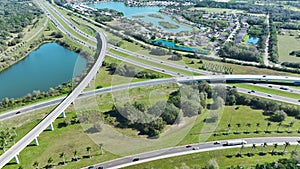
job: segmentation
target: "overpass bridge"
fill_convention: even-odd
[[[223,81],[230,82],[251,82],[268,83],[272,82],[279,83],[291,83],[295,85],[300,85],[300,77],[285,76],[265,75],[256,75],[247,74],[243,75],[219,75],[203,76],[177,77],[176,80],[180,82],[190,82],[191,80],[196,81],[200,81],[202,80],[210,82],[219,82]]]
[[[99,56],[98,57],[94,64],[91,68],[87,74],[82,80],[66,98],[50,113],[38,124],[20,140],[9,149],[0,156],[0,168],[1,168],[10,161],[14,158],[16,163],[20,163],[19,162],[17,155],[28,145],[33,141],[35,141],[35,144],[38,145],[38,141],[37,138],[44,130],[50,126],[51,129],[53,129],[52,123],[59,115],[63,113],[66,108],[73,102],[88,85],[93,78],[94,77],[101,66],[105,56],[107,47],[107,43],[105,37],[106,36],[102,33],[97,32],[97,50],[95,56]]]

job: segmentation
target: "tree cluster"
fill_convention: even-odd
[[[247,61],[253,61],[258,62],[262,59],[261,58],[259,51],[255,47],[251,45],[247,46],[243,45],[234,45],[231,43],[226,43],[223,48],[221,48],[219,52],[220,56],[226,58],[230,58]]]
[[[109,64],[107,63],[102,64],[107,67],[109,70],[111,74],[117,74],[121,76],[132,77],[141,78],[154,79],[159,78],[162,76],[158,73],[146,71],[140,71],[136,70],[136,68],[132,66],[128,66],[127,64],[122,65],[118,65],[115,63],[111,63]]]

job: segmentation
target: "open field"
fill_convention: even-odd
[[[108,68],[102,66],[96,76],[96,79],[91,82],[91,84],[95,84],[94,89],[98,87],[108,87],[112,85],[116,85],[128,83],[132,82],[136,82],[141,81],[150,80],[149,78],[139,79],[141,78],[129,77],[121,76],[117,74],[111,74],[111,73],[108,69]],[[115,63],[119,66],[127,65],[130,66],[134,67],[137,71],[146,71],[150,73],[158,74],[161,78],[166,78],[171,77],[171,76],[145,69],[142,68],[128,63],[117,60],[108,56],[105,57],[105,62],[108,63]],[[92,88],[87,88],[87,90],[91,89]]]
[[[291,154],[287,153],[284,155],[275,155],[267,154],[262,156],[258,154],[261,151],[268,152],[273,150],[273,146],[269,146],[264,148],[257,146],[257,149],[251,150],[253,148],[244,148],[242,151],[244,157],[234,157],[240,150],[239,148],[220,150],[192,154],[174,157],[154,161],[127,167],[125,168],[130,169],[154,169],[177,168],[203,168],[208,164],[210,159],[215,159],[217,163],[220,168],[226,168],[239,165],[245,167],[255,167],[256,163],[262,164],[266,162],[271,162],[283,158],[290,158]],[[284,150],[284,146],[278,146],[277,151],[280,152]],[[291,146],[287,148],[287,152],[293,151],[295,147]],[[251,151],[256,155],[249,157],[246,154]]]
[[[296,56],[289,55],[290,52],[300,50],[300,39],[297,35],[296,31],[292,31],[294,35],[295,36],[290,36],[288,32],[285,32],[285,35],[278,35],[278,45],[279,61],[282,62],[300,62],[300,57],[296,57]],[[300,33],[299,30],[298,33]]]
[[[183,145],[187,144],[208,141],[219,140],[239,138],[253,137],[276,136],[291,136],[298,135],[297,131],[300,127],[299,120],[294,119],[293,117],[289,117],[284,121],[283,121],[278,133],[276,132],[278,127],[278,123],[272,123],[268,130],[272,133],[265,133],[264,130],[266,130],[269,116],[263,115],[263,110],[257,110],[253,109],[248,106],[242,106],[238,105],[234,107],[230,106],[225,106],[223,111],[219,113],[219,121],[215,129],[210,129],[209,123],[205,123],[204,119],[208,117],[208,115],[212,113],[213,110],[208,110],[204,113],[198,116],[193,126],[187,135],[181,141],[178,145]],[[290,129],[291,133],[287,133],[286,130],[288,130],[288,125],[291,121],[295,121],[295,123]],[[231,128],[228,135],[222,135],[227,131],[230,120],[232,116]],[[257,123],[261,123],[259,127],[256,127],[256,122]],[[207,128],[210,130],[208,131],[203,129],[203,127]],[[233,134],[236,130],[240,134]],[[246,126],[249,122],[250,127]],[[259,132],[255,133],[256,128]],[[239,127],[236,125],[238,124],[242,125]],[[214,136],[215,132],[218,135]],[[238,110],[234,108],[239,107]],[[247,131],[250,133],[243,133]]]
[[[254,110],[247,106],[235,106],[240,108],[235,110],[233,114],[231,131],[229,135],[221,135],[226,129],[232,113],[233,107],[226,106],[220,117],[220,121],[217,126],[216,130],[210,133],[201,132],[208,126],[202,121],[215,110],[208,110],[195,118],[184,118],[179,125],[167,126],[165,130],[158,139],[148,139],[144,136],[139,136],[136,130],[115,128],[107,124],[103,124],[101,132],[93,134],[88,134],[84,132],[86,130],[84,125],[74,124],[64,127],[64,123],[65,119],[59,118],[54,122],[55,130],[42,133],[39,137],[40,147],[30,146],[20,153],[21,165],[25,168],[31,168],[34,161],[38,161],[41,166],[45,166],[49,157],[54,159],[53,164],[57,165],[61,160],[58,153],[65,152],[68,163],[67,167],[76,168],[86,166],[92,163],[96,163],[126,155],[162,148],[179,145],[184,145],[190,143],[196,143],[200,141],[204,141],[237,138],[266,136],[263,130],[265,130],[268,116],[264,116],[261,110]],[[128,92],[122,91],[100,95],[92,99],[96,100],[96,105],[91,104],[90,99],[85,99],[81,101],[75,101],[76,109],[71,106],[67,110],[67,119],[72,119],[76,115],[75,110],[78,111],[85,108],[102,112],[110,111],[117,98],[117,102],[121,104],[137,101],[150,105],[160,100],[166,100],[168,94],[179,87],[175,84],[166,84],[164,85],[158,85],[141,88],[129,89]],[[1,126],[2,130],[6,128],[15,126],[16,120],[23,119],[22,127],[17,127],[17,133],[21,133],[20,136],[23,135],[33,127],[50,109],[38,111],[37,113],[21,116],[17,119],[12,119],[5,122],[6,126]],[[276,132],[278,123],[274,123],[268,128],[271,133],[266,135],[268,136],[290,136],[299,135],[294,131],[300,128],[300,125],[296,119],[294,126],[290,129],[291,133],[284,132],[288,129],[287,124],[293,120],[293,117],[288,117],[279,129],[280,133]],[[92,159],[86,158],[82,159],[78,162],[69,162],[73,155],[73,151],[78,149],[78,156],[82,158],[88,154],[86,150],[86,146],[92,146]],[[99,155],[99,148],[97,144],[104,144],[105,155]],[[260,122],[259,133],[257,134],[253,132],[256,128],[256,122]],[[236,130],[240,131],[240,135],[231,133]],[[227,154],[233,154],[237,151],[228,151]],[[15,168],[15,165],[11,165],[4,168]],[[203,140],[203,135],[208,136],[207,140]],[[248,129],[249,134],[241,133]],[[241,123],[241,127],[237,128],[237,123]],[[217,136],[213,136],[214,133],[220,134]],[[55,166],[60,169],[63,166]],[[245,126],[250,123],[250,127]],[[60,140],[64,140],[63,145]],[[38,157],[33,159],[32,157]]]
[[[220,13],[225,12],[230,13],[234,12],[235,13],[242,13],[245,11],[239,10],[235,10],[224,8],[214,8],[198,7],[191,7],[193,8],[189,8],[189,10],[201,10],[205,11],[209,13]]]
[[[183,70],[179,69],[178,69],[171,67],[161,64],[154,62],[149,61],[142,59],[132,56],[129,55],[112,49],[110,49],[109,52],[116,54],[120,56],[128,58],[139,62],[153,66],[167,70],[179,73],[186,75],[193,76],[191,75],[196,75],[198,74],[194,74],[188,71]]]

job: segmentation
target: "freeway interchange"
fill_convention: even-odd
[[[78,96],[82,98],[91,96],[97,94],[101,94],[114,91],[143,86],[174,82],[181,83],[206,80],[207,81],[215,82],[234,81],[243,81],[241,82],[258,81],[264,82],[273,81],[287,81],[299,84],[300,82],[300,78],[296,77],[269,76],[259,75],[216,75],[212,72],[196,69],[153,58],[126,50],[118,47],[106,44],[106,40],[104,34],[95,29],[98,33],[97,54],[98,58],[92,68],[87,75],[75,89],[65,98],[59,98],[29,106],[16,110],[5,113],[0,115],[0,120],[3,120],[53,105],[59,104],[52,112],[43,119],[40,123],[0,157],[0,167],[2,167],[12,159],[18,155],[32,140],[36,139],[41,132],[46,128],[66,109]],[[120,60],[152,70],[168,74],[175,78],[159,79],[109,87],[81,93],[95,75],[100,68],[106,54],[106,48],[109,47],[117,51],[133,56],[137,58],[146,60],[178,69],[185,70],[192,73],[203,74],[207,76],[189,76],[166,70],[147,64],[141,63],[132,59],[122,57],[118,55],[108,52],[107,55]],[[222,145],[215,145],[210,142],[205,143],[199,143],[192,146],[194,147],[198,147],[198,150],[193,151],[189,148],[182,146],[164,149],[143,153],[136,155],[114,160],[96,165],[96,167],[115,168],[123,167],[148,161],[175,156],[199,152],[238,147],[238,146],[225,147]],[[74,40],[92,49],[96,49],[96,47],[89,42],[85,42],[68,31],[55,17],[52,13],[54,13],[61,18],[64,23],[75,32],[88,39],[89,41],[96,42],[96,39],[86,34],[76,27],[47,2],[43,1],[44,5],[38,0],[36,2],[57,27],[61,31]],[[249,145],[256,144],[261,144],[265,142],[271,143],[282,143],[286,141],[295,144],[299,137],[278,137],[274,138],[252,138],[246,139]],[[299,105],[299,100],[278,96],[271,96],[262,92],[252,93],[252,95]],[[250,94],[248,89],[237,88],[237,91],[243,93]],[[138,160],[132,161],[138,158]]]

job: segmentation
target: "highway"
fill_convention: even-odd
[[[88,85],[93,78],[94,77],[101,66],[103,61],[106,54],[107,47],[107,43],[105,37],[106,36],[102,33],[97,32],[97,41],[98,39],[97,47],[97,51],[95,55],[95,56],[99,56],[98,57],[94,64],[87,74],[82,80],[64,100],[50,113],[37,125],[21,139],[15,144],[0,156],[0,168],[1,168],[22,151],[28,145],[36,138],[54,121],[79,95]]]
[[[146,162],[165,158],[183,155],[202,152],[209,151],[226,149],[233,148],[237,148],[241,147],[241,145],[233,146],[224,146],[226,140],[222,140],[220,144],[214,144],[214,142],[204,142],[190,145],[192,146],[188,148],[185,146],[180,146],[162,149],[128,156],[113,160],[98,164],[94,165],[96,167],[94,168],[102,167],[106,169],[115,169],[129,166]],[[298,144],[297,142],[300,138],[300,137],[262,137],[260,138],[244,138],[247,142],[248,143],[244,146],[247,147],[252,147],[253,144],[256,144],[257,147],[266,142],[269,145],[277,143],[278,145],[282,145],[286,142],[288,142],[292,145],[294,145]],[[200,148],[197,150],[193,150],[194,146]],[[133,161],[133,159],[138,159],[136,158],[140,159],[137,161]]]
[[[239,77],[242,80],[252,81],[250,80],[256,81],[264,77],[261,75],[221,75],[217,76],[193,76],[177,77],[171,78],[157,79],[140,82],[134,82],[127,84],[118,85],[99,89],[91,91],[85,92],[79,95],[80,98],[85,97],[89,97],[93,95],[103,94],[109,92],[120,90],[128,89],[138,87],[160,84],[175,82],[181,83],[188,82],[192,82],[196,80],[200,81],[205,80],[209,81],[213,83],[218,83],[226,85],[226,79],[233,79],[237,80]],[[55,105],[62,101],[64,97],[60,97],[49,101],[38,103],[18,109],[1,114],[0,115],[0,121],[20,115],[44,108]],[[289,103],[293,104],[300,105],[300,102],[296,99],[288,98],[275,95],[272,95],[272,97],[268,96],[269,94],[261,92],[255,91],[254,93],[247,89],[240,88],[236,88],[238,92],[255,96]],[[266,80],[268,80],[268,77],[273,80],[277,78],[286,80],[287,79],[291,81],[300,79],[292,79],[296,77],[292,77],[270,76],[266,76]],[[271,85],[273,86],[277,86],[278,89],[280,85]],[[299,91],[299,89],[292,89],[296,91]],[[20,111],[22,113],[15,114]],[[146,68],[151,69],[151,66]],[[260,85],[266,85],[265,83]],[[129,62],[133,64],[133,62]]]

